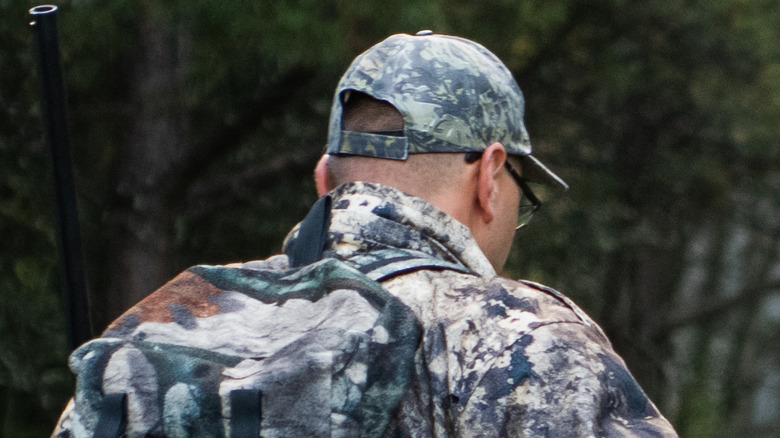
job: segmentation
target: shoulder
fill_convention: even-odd
[[[512,296],[523,297],[538,304],[538,321],[531,323],[529,328],[535,331],[543,327],[553,331],[567,327],[572,327],[575,331],[587,335],[592,341],[605,344],[611,349],[611,344],[601,328],[591,317],[569,298],[562,293],[552,288],[539,283],[526,280],[511,280],[503,278],[493,280]],[[555,326],[560,323],[560,327]]]
[[[463,419],[467,427],[478,427],[491,421],[494,412],[500,412],[508,435],[532,435],[569,436],[576,427],[596,436],[677,436],[673,428],[661,414],[629,371],[624,362],[607,341],[581,324],[558,322],[541,326],[518,338],[493,360],[472,394],[471,405]]]
[[[495,422],[520,435],[550,432],[557,436],[569,434],[572,418],[585,429],[608,435],[658,433],[663,436],[674,436],[674,431],[643,391],[598,325],[568,298],[553,289],[535,283],[496,278],[471,284],[468,293],[481,295],[475,301],[481,309],[482,327],[480,337],[494,344],[482,350],[483,354],[474,358],[472,366],[460,363],[477,372],[474,385],[463,385],[459,399],[469,401],[467,406],[462,406],[464,426],[471,427]]]
[[[431,298],[436,300],[440,317],[451,316],[456,319],[460,320],[467,316],[483,320],[500,321],[502,333],[517,334],[527,333],[545,325],[560,323],[568,323],[580,325],[586,329],[595,331],[599,336],[603,336],[597,324],[573,302],[558,291],[538,283],[527,281],[517,281],[497,276],[489,277],[468,274],[447,270],[436,271],[430,270],[423,270],[388,281],[385,285],[411,307],[415,307],[415,302],[422,301],[424,306]]]
[[[553,338],[567,336],[571,332],[588,341],[611,349],[609,342],[599,327],[569,299],[552,289],[533,283],[515,281],[500,277],[488,278],[451,271],[438,271],[424,270],[393,279],[383,284],[385,288],[413,310],[424,326],[445,332],[449,345],[456,349],[461,345],[474,345],[473,349],[463,354],[462,359],[470,357],[483,366],[502,354],[514,344],[523,344],[531,335],[537,343],[548,337]]]

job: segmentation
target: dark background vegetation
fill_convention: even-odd
[[[315,200],[310,172],[324,144],[331,93],[340,75],[354,56],[391,33],[430,29],[477,39],[505,60],[527,96],[527,122],[536,153],[572,185],[568,193],[542,193],[546,203],[532,224],[517,237],[506,274],[541,281],[565,292],[601,323],[639,381],[684,437],[777,437],[780,430],[780,77],[780,3],[773,0],[394,1],[300,0],[166,1],[76,0],[60,3],[59,24],[74,166],[93,325],[97,334],[124,309],[189,265],[257,259],[278,252],[283,236]],[[43,140],[39,86],[27,10],[39,2],[0,0],[0,434],[7,437],[46,436],[72,390],[59,283],[49,157]]]

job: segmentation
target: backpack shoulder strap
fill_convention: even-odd
[[[425,269],[432,270],[451,270],[472,275],[478,275],[464,265],[435,258],[427,254],[418,251],[395,248],[391,248],[356,254],[345,261],[354,266],[364,274],[375,281],[382,282],[398,276]]]
[[[124,436],[125,432],[127,417],[127,395],[124,393],[116,393],[114,394],[106,394],[103,399],[100,408],[97,425],[94,434],[94,438],[118,438]]]
[[[331,197],[327,195],[322,197],[315,203],[299,226],[298,235],[296,239],[288,244],[286,251],[289,258],[290,267],[299,267],[307,265],[317,261],[321,259],[327,240],[328,230],[330,223]]]

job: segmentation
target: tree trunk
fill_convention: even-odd
[[[187,134],[186,111],[179,96],[184,77],[183,45],[176,29],[171,29],[149,3],[143,3],[144,11],[139,14],[138,47],[131,62],[130,79],[130,111],[125,139],[118,152],[116,173],[116,206],[108,228],[107,261],[109,276],[106,290],[95,291],[92,314],[95,330],[100,331],[113,319],[169,279],[175,269],[172,265],[173,214],[169,200],[176,194],[170,192],[172,174],[185,151]]]

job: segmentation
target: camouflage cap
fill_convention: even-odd
[[[504,145],[510,157],[521,161],[525,179],[557,187],[568,188],[565,182],[531,155],[531,143],[523,121],[525,98],[508,69],[495,55],[479,44],[459,37],[434,34],[430,31],[422,31],[414,36],[403,34],[393,35],[372,47],[355,59],[338,84],[332,104],[327,152],[334,155],[347,154],[402,160],[415,153],[458,152],[480,152],[495,141]],[[404,136],[395,136],[342,130],[342,106],[351,91],[357,91],[391,104],[402,114],[404,121]]]

